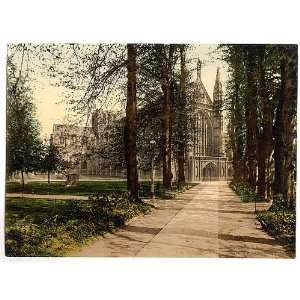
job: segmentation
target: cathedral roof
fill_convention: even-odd
[[[197,103],[201,103],[211,105],[212,103],[212,101],[201,79],[201,66],[202,64],[200,60],[198,58],[197,67],[197,77],[196,81],[193,82],[191,86],[192,90],[192,96],[193,98]]]
[[[212,101],[201,79],[196,78],[198,79],[196,81],[192,83],[192,95],[194,100],[199,103],[208,104],[212,104]]]

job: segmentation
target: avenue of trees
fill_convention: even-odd
[[[229,78],[227,89],[226,109],[228,114],[228,149],[231,154],[234,172],[233,185],[244,185],[263,199],[273,199],[275,195],[283,197],[286,207],[293,207],[295,203],[296,161],[296,121],[297,87],[297,45],[221,45],[219,48],[223,58],[228,64]]]

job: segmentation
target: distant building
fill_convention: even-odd
[[[92,116],[92,127],[82,127],[70,125],[54,124],[53,128],[53,132],[51,135],[51,141],[59,150],[64,160],[68,162],[71,169],[76,169],[80,175],[94,175],[106,177],[122,177],[126,176],[125,170],[116,167],[112,161],[109,161],[100,157],[97,153],[101,145],[105,145],[109,138],[109,131],[113,130],[115,122],[118,120],[118,114],[100,110],[96,110]]]

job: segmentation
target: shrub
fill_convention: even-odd
[[[257,202],[264,201],[264,199],[261,199],[255,192],[250,189],[247,183],[235,183],[231,182],[229,185],[238,196],[240,196],[242,202],[252,202],[256,201]]]
[[[279,240],[285,245],[294,253],[295,251],[296,222],[296,213],[295,209],[291,209],[287,208],[285,199],[279,194],[274,196],[272,205],[268,211],[261,212],[256,215],[261,224],[264,229],[273,236]]]
[[[287,211],[281,210],[283,211],[275,211],[277,212],[271,211],[261,212],[257,214],[257,217],[260,222],[262,226],[266,231],[277,239],[285,245],[294,255],[295,251],[295,247],[296,225],[296,215],[295,211]]]

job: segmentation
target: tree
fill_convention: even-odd
[[[256,172],[257,134],[258,133],[257,120],[257,86],[256,82],[257,74],[257,45],[246,45],[245,48],[246,76],[246,96],[245,100],[246,132],[246,153],[247,177],[247,181],[250,187],[254,192],[256,189],[256,179],[257,181]]]
[[[41,170],[42,172],[46,172],[48,176],[48,184],[50,184],[50,173],[56,171],[60,171],[64,170],[65,166],[65,163],[62,158],[59,151],[55,145],[51,142],[51,139],[49,144],[44,144],[43,147],[41,165]]]
[[[166,189],[170,189],[172,184],[172,180],[173,176],[171,167],[172,157],[172,110],[174,95],[174,85],[172,73],[174,65],[174,59],[175,45],[168,45],[156,44],[155,47],[156,53],[160,74],[160,79],[161,87],[163,94],[162,119],[162,136],[161,138],[163,170],[163,185]]]
[[[21,183],[24,189],[24,172],[30,172],[38,169],[41,156],[41,141],[39,135],[39,125],[35,113],[35,107],[32,101],[31,91],[27,84],[27,79],[21,75],[21,70],[17,76],[16,68],[9,59],[8,61],[7,76],[7,127],[6,131],[7,141],[7,171],[9,176],[16,172],[21,172]]]
[[[281,78],[280,95],[276,110],[276,113],[274,129],[275,145],[274,151],[275,167],[274,190],[274,194],[282,194],[288,205],[290,197],[289,196],[289,186],[294,183],[290,181],[293,170],[293,154],[295,150],[293,146],[295,139],[296,112],[297,92],[297,45],[285,45],[280,47],[280,62]]]
[[[225,101],[225,108],[227,112],[228,124],[228,134],[229,138],[228,143],[228,147],[231,151],[232,155],[233,175],[233,182],[238,183],[246,181],[246,169],[245,146],[246,139],[245,112],[245,92],[246,88],[245,81],[245,68],[244,51],[242,45],[221,45],[220,48],[222,52],[222,58],[228,65],[228,69],[229,79],[227,85]]]
[[[127,163],[127,186],[129,194],[131,198],[137,200],[138,198],[138,181],[137,162],[136,135],[137,137],[136,128],[136,110],[137,112],[136,103],[136,63],[137,49],[135,44],[128,44],[127,47],[128,58],[127,59],[127,91],[126,114],[125,137],[126,165]]]
[[[186,45],[179,45],[180,57],[180,93],[179,100],[180,98],[179,107],[179,112],[178,121],[179,125],[178,136],[178,150],[177,154],[178,174],[178,186],[181,186],[185,184],[185,156],[187,148],[187,141],[186,137],[187,129],[187,116],[186,112],[187,98],[186,87],[187,81],[186,58]]]
[[[272,88],[269,87],[273,79],[269,76],[267,71],[271,69],[273,74],[277,70],[270,67],[270,62],[275,58],[274,55],[274,47],[263,45],[257,45],[258,53],[258,122],[258,132],[257,155],[258,178],[257,185],[257,194],[261,199],[265,199],[266,193],[269,189],[269,183],[268,176],[269,169],[268,165],[273,147],[273,118],[274,116],[272,106]],[[267,197],[269,197],[269,193],[267,193]]]

